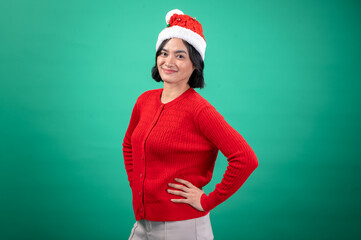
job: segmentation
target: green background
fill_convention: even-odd
[[[259,166],[242,187],[234,195],[211,211],[210,215],[215,239],[361,239],[360,146],[360,82],[361,2],[348,0],[339,1],[293,0],[205,1],[183,0],[175,4],[170,1],[127,1],[113,0],[91,1],[1,0],[0,5],[0,159],[0,239],[62,239],[127,239],[135,220],[132,209],[131,194],[124,166],[121,146],[136,98],[144,91],[164,87],[151,78],[150,72],[155,60],[155,45],[158,34],[166,26],[165,15],[169,10],[177,8],[199,20],[203,26],[207,47],[204,72],[206,87],[197,91],[212,104],[252,147],[259,159]],[[212,182],[203,190],[208,194],[222,178],[227,165],[226,157],[219,153]]]

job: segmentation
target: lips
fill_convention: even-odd
[[[175,70],[166,69],[162,68],[163,72],[170,74],[176,72]]]

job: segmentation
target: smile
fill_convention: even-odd
[[[175,73],[177,71],[165,69],[162,68],[163,72],[169,74]]]

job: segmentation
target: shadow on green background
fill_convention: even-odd
[[[210,212],[215,239],[361,239],[360,179],[360,67],[361,18],[359,1],[187,1],[171,4],[167,1],[65,1],[18,1],[1,1],[0,6],[0,119],[1,126],[0,173],[0,239],[50,239],[54,240],[87,239],[127,239],[135,220],[131,203],[132,198],[124,166],[121,146],[136,98],[146,90],[164,87],[151,78],[150,71],[154,63],[157,34],[165,27],[165,15],[170,9],[178,8],[202,22],[207,45],[205,64],[205,88],[199,91],[249,143],[258,157],[259,166],[237,193]],[[227,165],[226,157],[219,153],[212,182],[203,189],[208,194],[222,178]]]

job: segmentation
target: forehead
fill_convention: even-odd
[[[183,50],[187,52],[187,48],[183,42],[183,40],[178,38],[174,38],[170,39],[164,46],[163,49],[171,51]]]

